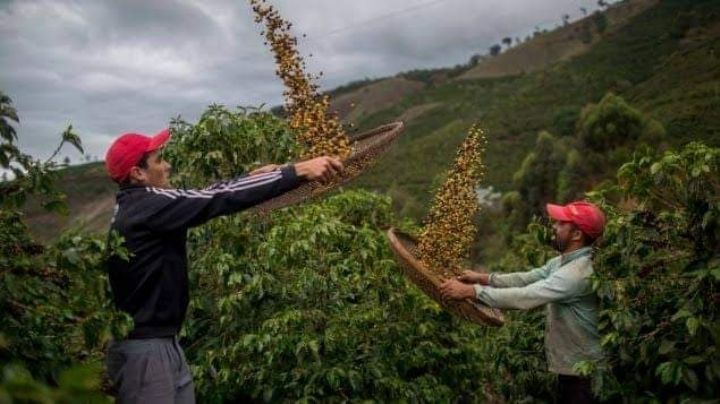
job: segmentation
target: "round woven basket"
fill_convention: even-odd
[[[502,312],[468,299],[460,301],[446,301],[442,299],[439,287],[444,279],[441,275],[425,267],[416,256],[417,243],[414,238],[391,227],[387,233],[391,248],[404,274],[426,294],[440,304],[444,309],[453,314],[472,322],[485,325],[502,326],[504,322],[504,318]]]
[[[274,210],[302,202],[329,191],[347,182],[356,177],[375,162],[377,158],[385,152],[400,134],[404,126],[403,122],[394,122],[351,137],[352,154],[343,161],[344,168],[341,174],[334,178],[331,182],[323,183],[316,181],[307,182],[297,188],[257,205],[250,209],[251,212],[261,215],[266,214]]]

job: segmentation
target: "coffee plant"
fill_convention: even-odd
[[[198,397],[205,402],[252,400],[346,401],[351,399],[400,400],[431,402],[459,399],[480,400],[485,394],[478,375],[484,368],[481,345],[474,344],[483,329],[457,321],[405,282],[393,260],[382,229],[392,225],[413,227],[394,218],[389,198],[362,191],[346,191],[323,201],[278,211],[265,218],[241,214],[217,219],[191,232],[189,242],[192,305],[181,338],[194,374]],[[243,172],[253,164],[289,161],[295,157],[296,147],[286,122],[267,113],[240,111],[231,113],[219,107],[209,110],[196,125],[178,124],[178,135],[165,152],[185,184],[205,184],[226,174]],[[244,128],[243,135],[227,128]],[[227,158],[215,158],[222,152]]]
[[[52,160],[66,142],[82,151],[80,140],[70,127],[64,132],[59,146],[47,161],[40,161],[22,152],[17,146],[17,135],[11,121],[18,122],[18,118],[9,98],[0,92],[0,133],[2,137],[0,147],[0,169],[12,171],[14,179],[0,183],[0,314],[0,402],[65,402],[81,400],[102,403],[108,399],[100,391],[103,348],[112,336],[121,337],[129,326],[128,317],[113,310],[107,294],[107,283],[103,261],[108,248],[124,254],[117,237],[106,239],[68,232],[52,245],[44,246],[33,241],[23,220],[23,207],[26,201],[33,198],[41,202],[47,210],[58,213],[66,212],[64,197],[54,186],[58,166]]]
[[[720,305],[720,149],[691,143],[678,152],[670,151],[657,158],[648,152],[639,154],[630,162],[622,166],[618,173],[619,185],[598,190],[594,195],[604,203],[610,219],[604,241],[595,260],[596,277],[595,286],[605,305],[601,314],[602,342],[608,361],[602,364],[584,364],[583,370],[589,374],[596,374],[597,390],[601,397],[614,400],[626,396],[654,402],[675,402],[688,400],[717,399],[720,395],[720,322],[717,317]],[[619,194],[629,209],[620,209],[607,201],[614,194]]]
[[[364,191],[341,191],[327,199],[277,211],[262,218],[245,213],[217,219],[189,232],[191,306],[180,338],[193,372],[199,402],[282,401],[534,402],[554,400],[554,377],[547,372],[543,349],[544,312],[509,312],[504,328],[483,328],[454,318],[404,280],[389,251],[383,230],[392,225],[417,234],[419,226],[395,217],[388,197]],[[596,397],[608,401],[685,402],[717,399],[720,373],[718,308],[720,271],[720,150],[695,143],[657,156],[649,151],[638,153],[619,170],[617,182],[597,188],[588,195],[603,206],[608,216],[607,232],[596,248],[594,286],[602,301],[600,328],[605,358],[602,362],[577,364],[578,371],[593,377]],[[0,402],[108,402],[102,382],[102,353],[110,338],[122,338],[131,320],[112,309],[102,260],[109,250],[125,254],[118,237],[106,239],[70,231],[48,246],[34,242],[23,222],[23,202],[36,198],[48,208],[62,211],[62,198],[52,185],[57,173],[52,162],[40,162],[18,150],[12,123],[18,120],[7,97],[2,97],[3,168],[15,171],[15,178],[0,185]],[[195,125],[176,119],[173,124],[174,139],[164,153],[176,169],[178,185],[199,186],[247,171],[264,163],[293,161],[302,153],[287,122],[256,108],[231,110],[212,105]],[[515,271],[539,265],[556,253],[548,248],[548,224],[534,219],[524,232],[512,234],[512,250],[491,268],[498,271]],[[70,128],[63,136],[65,143],[81,144]]]

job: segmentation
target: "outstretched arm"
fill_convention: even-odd
[[[306,180],[327,180],[342,169],[342,164],[337,160],[330,157],[321,157],[285,166],[277,170],[259,174],[243,176],[232,180],[219,182],[203,189],[190,190],[154,188],[150,187],[146,190],[154,196],[147,201],[147,219],[144,223],[153,230],[163,232],[192,227],[202,224],[215,217],[234,213],[261,203],[296,187]]]

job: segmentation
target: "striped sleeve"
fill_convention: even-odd
[[[154,230],[161,231],[171,231],[183,228],[188,228],[200,225],[215,217],[234,213],[248,208],[272,198],[298,186],[301,182],[295,171],[294,166],[286,166],[281,169],[272,172],[249,176],[240,177],[235,179],[216,183],[206,188],[200,189],[168,189],[149,187],[145,191],[154,197],[148,199],[148,211],[153,213],[148,216],[146,224]]]

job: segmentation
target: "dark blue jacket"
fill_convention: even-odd
[[[231,214],[250,207],[297,187],[301,182],[293,166],[285,166],[280,170],[269,173],[241,177],[217,183],[205,189],[187,190],[132,186],[121,189],[117,195],[117,201],[110,230],[118,232],[131,256],[129,262],[115,256],[108,257],[108,269],[113,298],[117,308],[130,314],[134,320],[134,328],[128,338],[150,338],[174,336],[178,333],[185,317],[189,301],[186,243],[186,233],[189,228],[200,225],[218,216]]]

